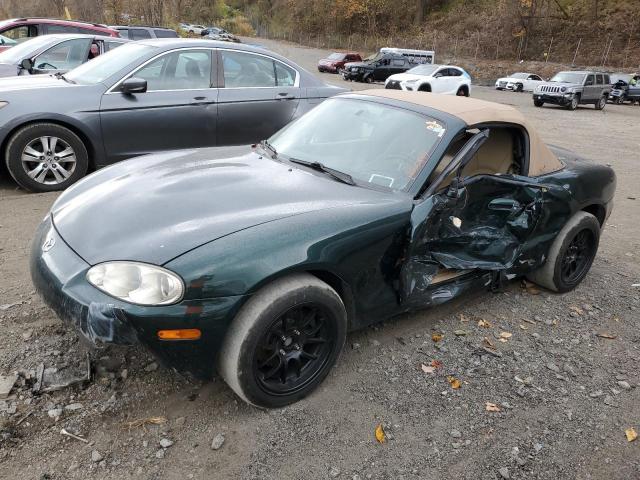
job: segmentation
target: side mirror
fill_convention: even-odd
[[[33,61],[30,59],[27,58],[22,60],[20,65],[24,70],[31,71],[33,67]]]
[[[147,90],[147,81],[140,78],[133,77],[124,81],[121,85],[121,92],[124,94],[128,94],[145,93]]]
[[[442,73],[439,72],[435,74],[434,77],[435,78],[439,78],[443,76]]]

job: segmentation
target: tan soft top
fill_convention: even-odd
[[[537,176],[559,170],[564,166],[540,138],[535,129],[528,123],[523,115],[513,107],[497,103],[465,97],[419,92],[413,92],[390,89],[376,89],[353,92],[353,93],[397,100],[435,109],[449,114],[459,118],[470,127],[485,123],[509,123],[521,126],[528,132],[530,143],[529,176]]]

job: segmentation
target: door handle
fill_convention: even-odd
[[[279,100],[292,100],[296,98],[287,92],[281,92],[277,94],[276,99]]]

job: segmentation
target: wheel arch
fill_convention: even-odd
[[[347,315],[348,324],[346,329],[351,330],[356,324],[356,311],[354,295],[351,286],[329,266],[325,265],[299,265],[298,267],[281,270],[270,275],[264,278],[250,288],[248,292],[250,296],[254,294],[264,287],[276,281],[294,274],[305,273],[312,275],[327,284],[334,289],[344,303]]]
[[[12,125],[10,129],[5,136],[0,145],[0,150],[3,164],[6,157],[6,153],[9,142],[16,132],[25,127],[40,123],[47,123],[54,124],[69,129],[79,137],[86,147],[89,158],[89,166],[90,170],[94,170],[98,164],[97,159],[100,155],[99,150],[91,139],[90,134],[73,122],[58,118],[34,118]]]
[[[581,209],[581,211],[592,214],[598,221],[602,228],[606,219],[606,208],[600,204],[594,203],[586,206]]]
[[[430,92],[432,91],[430,83],[423,83],[418,87],[417,91],[426,92]]]

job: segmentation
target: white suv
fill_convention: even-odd
[[[385,88],[390,89],[396,89],[412,91],[419,91],[464,96],[469,96],[471,91],[471,77],[465,70],[460,67],[448,65],[431,65],[423,64],[415,67],[404,73],[392,75],[385,82]]]
[[[513,74],[508,77],[499,78],[495,84],[495,88],[499,90],[511,90],[519,92],[526,91],[533,91],[536,87],[545,81],[538,75],[529,73],[518,72]]]

